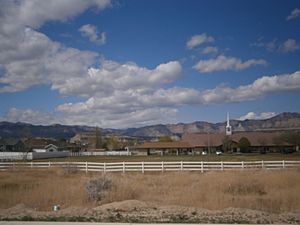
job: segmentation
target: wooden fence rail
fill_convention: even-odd
[[[206,162],[202,161],[198,162],[194,161],[181,161],[177,162],[173,161],[159,162],[116,162],[108,163],[86,162],[17,162],[0,162],[0,171],[4,171],[10,169],[37,168],[41,169],[57,167],[68,168],[88,172],[143,172],[141,173],[150,172],[179,171],[198,171],[202,172],[209,171],[217,171],[240,170],[253,170],[264,169],[268,170],[283,169],[300,168],[300,161],[254,161],[232,162],[225,161],[223,162]]]

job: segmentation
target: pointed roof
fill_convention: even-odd
[[[230,127],[230,121],[229,116],[229,112],[227,112],[227,123],[226,127]]]

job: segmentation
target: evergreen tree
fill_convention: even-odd
[[[251,144],[249,140],[245,137],[242,137],[239,141],[238,145],[239,147],[241,152],[243,153],[247,153],[251,152],[250,145],[251,147]]]

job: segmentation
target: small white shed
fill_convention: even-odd
[[[53,144],[50,144],[44,147],[47,153],[48,152],[57,152],[58,151],[58,147],[57,146]]]

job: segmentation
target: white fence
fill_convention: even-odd
[[[57,152],[27,152],[29,153],[23,152],[0,152],[0,161],[9,161],[24,160],[43,159],[51,158],[68,157],[70,153],[71,152],[65,151],[61,151]]]
[[[20,152],[0,152],[0,160],[6,160],[10,161],[19,160],[32,160],[32,153]]]
[[[26,162],[20,163],[4,162],[0,162],[0,170],[14,169],[33,168],[46,168],[59,167],[76,169],[81,171],[90,172],[126,172],[153,172],[176,171],[196,171],[203,172],[208,171],[249,170],[254,170],[265,169],[267,170],[300,168],[300,161],[258,161],[236,162],[201,162],[185,161],[175,162],[117,162],[107,163],[85,162]]]

